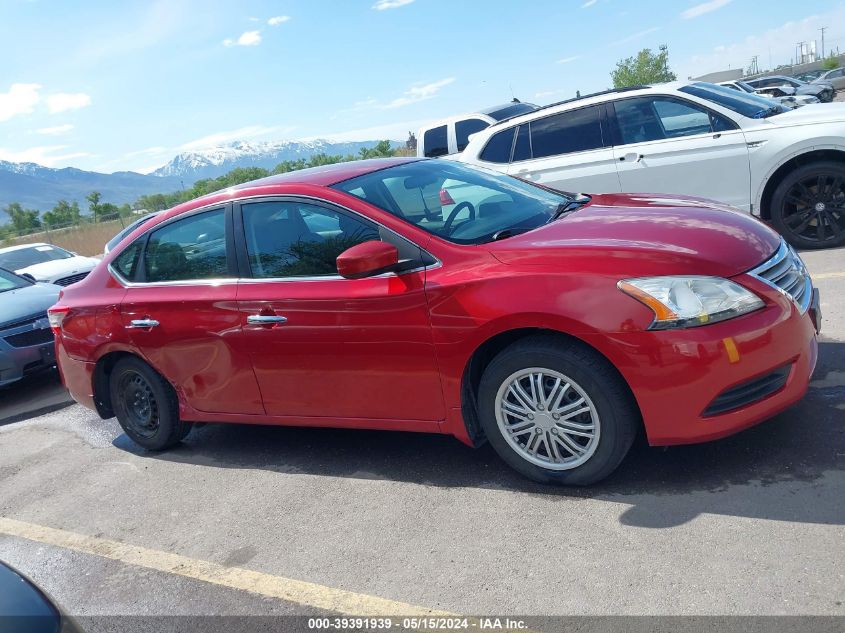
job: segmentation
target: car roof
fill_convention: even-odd
[[[45,243],[29,243],[25,244],[17,245],[9,247],[0,248],[0,253],[5,253],[20,250],[36,247],[45,246],[53,247],[53,245]]]
[[[256,187],[298,184],[305,185],[330,186],[365,174],[410,162],[421,160],[415,157],[399,157],[395,158],[382,158],[350,161],[288,172],[267,177],[237,185],[231,188],[236,191]]]

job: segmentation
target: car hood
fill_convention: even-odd
[[[773,254],[780,245],[780,236],[762,222],[739,210],[706,199],[655,194],[605,194],[594,196],[588,205],[560,219],[523,234],[488,245],[492,255],[504,263],[577,269],[583,261],[598,261],[602,270],[608,273],[629,275],[678,274],[693,274],[731,277],[755,267]]]
[[[786,125],[810,123],[818,123],[841,122],[845,121],[845,102],[836,102],[832,103],[814,103],[808,104],[798,109],[792,110],[766,118],[764,121],[781,125]]]
[[[43,280],[47,281],[62,277],[92,270],[97,264],[99,260],[92,258],[81,256],[75,256],[70,258],[49,261],[36,264],[14,271],[18,274],[28,274],[37,280]]]
[[[61,288],[55,285],[39,283],[14,290],[0,292],[0,326],[36,315],[46,313],[47,309],[56,303]]]

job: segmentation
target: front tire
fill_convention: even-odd
[[[482,426],[490,443],[503,460],[520,473],[537,482],[567,485],[588,485],[604,479],[616,469],[630,448],[639,425],[639,410],[626,384],[607,360],[583,344],[549,336],[537,336],[518,341],[498,354],[485,369],[479,386],[478,409]]]
[[[174,389],[162,376],[141,359],[133,357],[126,357],[117,362],[111,373],[110,382],[111,403],[116,416],[125,433],[137,444],[148,450],[159,451],[176,445],[190,432],[192,425],[179,419],[178,400]]]
[[[772,199],[771,220],[773,225],[791,245],[797,248],[814,249],[837,247],[845,245],[845,163],[830,161],[820,161],[800,167],[787,174],[775,190]]]

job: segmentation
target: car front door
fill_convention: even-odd
[[[614,152],[623,191],[681,194],[711,198],[750,211],[751,195],[750,169],[747,145],[743,132],[730,120],[695,103],[669,96],[646,96],[619,100],[612,103],[617,125]]]
[[[264,409],[249,357],[240,347],[240,316],[236,305],[237,282],[236,263],[231,245],[231,211],[221,207],[188,215],[168,222],[130,245],[113,262],[112,269],[128,287],[120,308],[122,321],[131,341],[143,357],[183,395],[188,405],[201,412],[240,414],[262,414]]]
[[[612,149],[607,134],[604,103],[567,111],[533,120],[529,123],[520,125],[517,131],[512,160],[507,173],[534,182],[563,191],[603,193],[620,191],[620,184]]]
[[[399,422],[396,428],[412,428],[414,423],[429,422],[431,428],[445,416],[440,379],[436,362],[425,291],[425,262],[433,259],[411,243],[349,211],[311,200],[283,198],[237,204],[236,227],[242,267],[250,270],[250,278],[241,280],[238,291],[238,308],[242,314],[244,347],[250,355],[268,416],[288,416],[299,424],[329,418],[336,424],[346,420],[350,426],[372,420]],[[336,258],[341,252],[358,243],[380,239],[396,245],[408,271],[348,280],[337,275]]]

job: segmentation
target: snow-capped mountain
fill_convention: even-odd
[[[92,191],[100,191],[103,200],[115,204],[132,203],[144,194],[165,193],[189,187],[198,179],[218,177],[234,168],[256,166],[271,169],[283,161],[310,157],[319,153],[334,155],[358,154],[360,148],[373,148],[379,141],[337,142],[325,140],[305,141],[253,142],[239,141],[211,148],[179,154],[162,167],[147,175],[129,171],[107,174],[82,170],[70,167],[58,169],[46,167],[33,163],[14,163],[0,160],[0,225],[9,219],[1,210],[9,203],[14,202],[42,211],[50,210],[61,199],[79,202],[82,207],[86,207],[85,197]],[[394,147],[401,144],[393,141]]]
[[[86,171],[70,167],[59,169],[46,167],[32,163],[14,163],[0,160],[0,210],[13,201],[26,207],[44,211],[49,210],[61,199],[78,202],[85,208],[85,197],[92,191],[100,191],[104,200],[116,204],[133,203],[140,195],[178,190],[182,186],[177,178],[158,178],[133,172],[117,172],[110,174]],[[0,211],[0,223],[9,219]]]
[[[164,166],[152,172],[153,176],[170,177],[178,177],[184,181],[186,185],[200,179],[217,177],[237,167],[260,167],[271,169],[283,161],[310,157],[320,153],[335,155],[357,154],[361,148],[370,148],[376,145],[379,141],[337,142],[321,139],[307,141],[248,142],[238,141],[202,150],[180,153]],[[399,142],[393,142],[394,146],[400,146]]]

